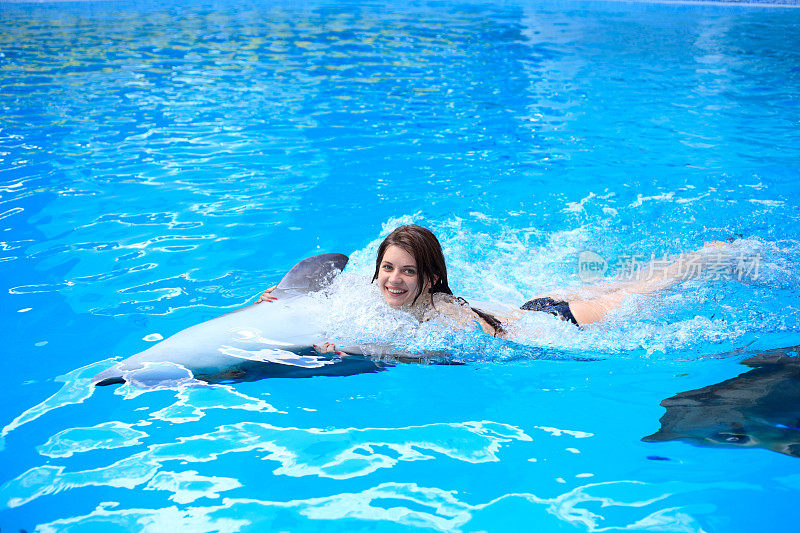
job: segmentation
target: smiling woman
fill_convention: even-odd
[[[505,334],[500,321],[490,314],[469,306],[465,299],[453,296],[448,283],[446,264],[440,243],[432,231],[417,225],[411,224],[398,227],[388,235],[380,245],[377,254],[375,270],[372,281],[377,284],[386,304],[393,308],[406,311],[422,322],[437,320],[449,326],[461,329],[471,329],[477,324],[485,332],[494,336],[501,336]],[[275,301],[272,287],[263,293],[258,302]],[[335,346],[325,343],[320,351],[329,352],[335,351]]]
[[[612,310],[620,306],[628,295],[653,292],[668,287],[683,278],[683,268],[687,262],[701,260],[705,251],[719,251],[730,246],[727,242],[715,241],[706,243],[702,249],[675,257],[673,261],[659,271],[652,269],[650,275],[636,281],[581,288],[578,292],[564,296],[549,294],[533,298],[520,306],[489,312],[470,305],[465,299],[453,295],[448,283],[447,270],[440,242],[431,231],[418,225],[411,224],[398,227],[387,236],[378,248],[375,270],[372,281],[377,284],[385,303],[389,306],[409,313],[421,322],[433,321],[462,330],[474,329],[477,325],[484,332],[495,337],[509,338],[508,325],[530,311],[544,312],[579,326],[601,321]],[[321,352],[338,352],[332,342],[314,347]],[[272,293],[274,287],[265,291],[258,302],[276,300]]]

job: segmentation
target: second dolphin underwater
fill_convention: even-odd
[[[141,384],[186,380],[194,378],[211,382],[230,380],[250,380],[268,376],[302,377],[327,374],[340,375],[380,371],[384,365],[364,358],[346,358],[336,360],[314,353],[311,346],[325,340],[322,326],[314,311],[314,302],[310,294],[327,286],[345,267],[349,258],[341,254],[322,254],[305,259],[293,267],[282,279],[273,293],[279,299],[271,303],[253,304],[182,330],[152,347],[128,358],[97,374],[92,381],[97,385],[108,385],[132,381]],[[342,347],[349,353],[362,353],[358,347]]]

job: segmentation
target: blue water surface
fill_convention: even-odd
[[[477,531],[792,531],[800,480],[800,410],[792,364],[749,374],[741,359],[768,350],[800,345],[798,283],[800,268],[800,10],[787,6],[535,1],[478,2],[184,1],[0,3],[0,309],[4,342],[0,388],[0,529],[34,531]],[[744,278],[704,276],[628,300],[603,323],[580,329],[541,313],[516,345],[473,332],[444,332],[444,341],[420,334],[415,343],[453,343],[463,365],[398,364],[378,373],[159,389],[90,386],[95,373],[191,325],[246,305],[303,257],[328,251],[349,254],[351,279],[371,275],[377,243],[395,226],[413,222],[432,228],[444,246],[453,290],[464,297],[518,304],[537,294],[583,287],[577,256],[588,249],[610,260],[607,275],[620,274],[621,257],[657,258],[699,248],[706,241],[741,235],[733,248],[738,257],[758,260],[758,271]],[[667,397],[721,383],[705,396],[713,405],[702,417],[689,413],[673,430],[682,440],[642,441],[659,430]]]

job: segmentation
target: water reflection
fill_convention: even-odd
[[[682,392],[660,403],[667,410],[660,420],[661,428],[655,433],[642,439],[647,442],[659,442],[679,440],[699,446],[745,448],[764,448],[794,457],[800,457],[800,357],[796,357],[799,346],[762,352],[740,362],[752,369],[727,381],[690,391]]]

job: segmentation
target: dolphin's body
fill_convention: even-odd
[[[292,268],[283,278],[273,293],[278,299],[274,302],[250,305],[224,315],[182,330],[152,347],[128,358],[95,376],[92,381],[99,386],[132,381],[139,383],[165,382],[195,378],[210,382],[259,379],[267,376],[302,377],[314,375],[346,375],[363,372],[374,372],[381,369],[381,365],[364,358],[331,359],[314,353],[311,346],[324,340],[323,331],[310,294],[325,287],[346,265],[349,257],[339,254],[324,254],[305,259]]]

